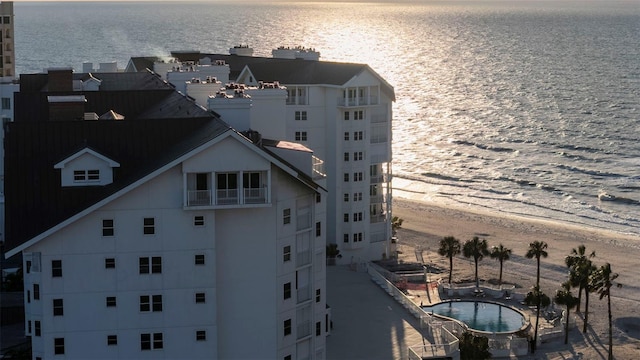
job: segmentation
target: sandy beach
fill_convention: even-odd
[[[437,254],[438,244],[442,237],[451,235],[463,242],[475,236],[486,239],[490,247],[501,243],[512,250],[511,258],[504,265],[503,282],[515,284],[517,291],[526,293],[535,282],[536,260],[524,257],[530,242],[537,240],[548,243],[548,257],[541,260],[541,288],[551,298],[567,278],[567,269],[563,260],[573,249],[584,243],[588,253],[595,251],[594,264],[599,267],[609,261],[613,271],[619,274],[617,281],[622,287],[612,289],[614,355],[616,359],[637,359],[640,355],[640,239],[610,232],[524,218],[509,217],[464,209],[440,206],[421,200],[415,200],[411,193],[394,189],[393,215],[405,220],[397,235],[405,259],[416,259],[411,253],[416,246],[422,248],[425,262],[445,270],[439,277],[448,277],[448,259]],[[531,359],[606,359],[608,351],[608,321],[606,299],[600,300],[598,294],[591,293],[589,308],[589,325],[587,333],[582,333],[584,305],[580,305],[583,313],[577,314],[576,325],[570,332],[569,345],[564,345],[562,339],[543,344]],[[453,281],[472,280],[474,275],[473,261],[460,255],[454,259]],[[481,280],[498,279],[499,262],[486,256],[479,264],[479,276]],[[577,288],[573,292],[577,297]]]

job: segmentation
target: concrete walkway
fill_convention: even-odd
[[[327,266],[327,299],[332,312],[333,328],[330,335],[327,339],[327,360],[350,359],[407,359],[408,347],[423,344],[423,337],[420,332],[419,322],[397,302],[372,281],[367,273],[351,271],[347,266]]]

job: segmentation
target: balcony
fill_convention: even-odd
[[[311,322],[309,321],[304,321],[302,322],[297,324],[297,338],[298,340],[308,336],[311,335]]]
[[[270,204],[270,191],[267,185],[269,176],[267,172],[258,172],[216,173],[185,173],[185,184],[186,188],[184,204],[185,208],[250,206],[255,205]]]
[[[311,249],[303,251],[297,253],[296,260],[296,266],[299,267],[310,264],[311,262]]]
[[[188,195],[187,206],[207,206],[212,204],[211,191],[209,190],[191,190],[193,191],[188,191]]]
[[[216,192],[216,202],[215,200],[216,205],[236,205],[239,203],[238,194],[238,189],[217,189]]]
[[[299,287],[297,290],[297,304],[307,301],[311,299],[311,295],[310,288],[309,286],[305,286],[303,287]]]
[[[261,188],[244,188],[244,204],[262,204],[266,203],[266,196],[267,190],[265,186]]]

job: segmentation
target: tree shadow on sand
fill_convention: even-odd
[[[618,328],[628,336],[635,339],[640,339],[640,317],[623,317],[615,319],[615,326]]]

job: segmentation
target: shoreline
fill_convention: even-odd
[[[615,245],[627,247],[640,250],[640,235],[614,230],[606,229],[591,225],[574,223],[566,220],[545,218],[539,216],[518,214],[492,209],[476,207],[465,207],[453,202],[441,201],[436,201],[424,191],[417,191],[409,189],[410,184],[416,181],[408,179],[401,179],[408,182],[398,187],[397,180],[393,183],[392,188],[394,203],[397,201],[403,201],[417,203],[427,206],[483,216],[503,219],[513,222],[532,223],[536,223],[542,226],[567,230],[594,235],[597,234],[598,237],[615,240]]]
[[[564,260],[571,250],[584,243],[588,254],[595,250],[594,264],[598,267],[608,262],[619,276],[615,283],[622,284],[621,288],[612,288],[613,328],[614,353],[617,359],[632,359],[640,350],[640,290],[640,247],[636,246],[637,238],[550,221],[543,221],[458,208],[404,197],[394,189],[392,212],[404,221],[397,234],[399,248],[403,250],[402,258],[406,261],[416,261],[413,251],[418,248],[423,252],[425,263],[444,270],[437,276],[444,280],[448,277],[449,269],[448,259],[437,254],[440,239],[445,236],[455,236],[461,243],[475,236],[486,239],[490,248],[500,243],[513,250],[510,259],[504,262],[503,282],[516,285],[516,292],[526,293],[536,280],[536,260],[524,257],[531,241],[545,241],[548,245],[548,257],[540,260],[540,283],[543,291],[552,298],[563,282],[567,280],[567,270]],[[576,326],[570,333],[570,343],[564,346],[562,339],[543,344],[534,358],[541,359],[563,359],[578,352],[584,353],[584,359],[599,359],[601,354],[607,352],[608,334],[608,322],[606,301],[599,299],[598,293],[590,293],[588,333],[582,333],[583,315],[571,310],[571,316],[577,316]],[[454,258],[453,281],[460,281],[474,279],[474,261],[459,255]],[[479,262],[478,276],[482,280],[496,280],[498,276],[498,261],[487,256]],[[578,289],[572,288],[573,295],[578,296]]]

